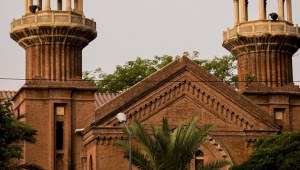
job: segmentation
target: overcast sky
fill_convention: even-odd
[[[83,70],[91,70],[100,67],[107,73],[112,73],[116,65],[123,65],[126,61],[135,59],[138,56],[146,58],[152,58],[156,55],[161,55],[165,54],[174,55],[179,55],[186,51],[199,51],[201,58],[211,58],[214,56],[221,56],[230,53],[222,47],[222,31],[229,27],[233,27],[233,0],[84,0],[84,13],[87,18],[93,18],[97,23],[98,37],[84,49],[83,58]],[[2,0],[0,7],[0,45],[1,49],[0,72],[0,78],[25,78],[25,54],[23,49],[9,37],[10,27],[11,20],[20,18],[24,13],[24,0]],[[0,90],[17,90],[23,85],[24,81],[14,80],[0,79]],[[254,20],[258,18],[258,0],[249,0],[249,10],[250,20]],[[295,24],[300,24],[300,0],[293,0],[293,20]],[[300,57],[298,53],[293,57],[294,67],[294,81],[300,81],[300,66]],[[277,0],[268,0],[268,6],[267,13],[277,12]]]

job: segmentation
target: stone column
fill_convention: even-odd
[[[31,13],[30,8],[30,6],[34,5],[33,4],[33,0],[28,0],[28,8],[27,6],[28,10],[28,13]]]
[[[239,0],[233,0],[234,2],[234,25],[238,25],[239,23]]]
[[[246,9],[245,7],[246,10],[245,11],[246,21],[248,21],[248,4],[249,4],[248,0],[246,0],[245,5],[246,3]]]
[[[66,0],[66,11],[71,11],[71,0]]]
[[[82,14],[83,14],[83,0],[78,0],[78,12]]]
[[[278,20],[284,20],[284,0],[278,0]]]
[[[29,9],[28,0],[25,0],[24,6],[24,10],[25,14],[29,13]]]
[[[267,16],[267,8],[266,10],[267,6],[267,0],[265,0],[264,3],[264,7],[265,11],[264,9],[265,17],[266,19]]]
[[[33,5],[33,0],[28,0],[28,10],[30,6]]]
[[[263,20],[266,19],[266,14],[265,11],[266,13],[266,9],[265,2],[267,1],[263,0],[259,0],[259,20]]]
[[[57,0],[57,10],[62,10],[62,0]]]
[[[242,0],[240,1],[241,15],[241,22],[246,22],[246,16],[247,18],[246,13],[246,0]]]
[[[39,10],[42,10],[42,0],[38,0],[38,4]]]
[[[78,0],[74,0],[74,6],[75,12],[78,12]]]
[[[50,0],[46,0],[46,3],[45,10],[51,10]]]
[[[292,23],[293,22],[292,15],[292,2],[291,1],[293,0],[286,0],[287,14],[287,21]]]

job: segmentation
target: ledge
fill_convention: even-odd
[[[65,11],[41,11],[34,14],[28,14],[19,19],[14,19],[12,23],[11,24],[11,32],[13,32],[17,30],[23,29],[27,27],[38,26],[65,26],[82,27],[96,31],[96,22],[91,19],[86,18],[82,15],[77,14],[77,13]]]
[[[254,36],[267,34],[274,35],[288,35],[300,37],[300,29],[298,25],[294,26],[290,22],[282,21],[262,20],[255,20],[257,21],[252,21],[241,23],[240,23],[236,26],[233,28],[229,28],[225,31],[223,33],[223,41],[225,42],[231,39],[235,39],[240,37],[243,36]]]

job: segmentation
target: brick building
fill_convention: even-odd
[[[292,23],[292,7],[291,0],[278,0],[278,18],[267,19],[266,8],[266,0],[259,0],[259,19],[252,21],[248,21],[248,0],[234,0],[235,23],[233,28],[227,29],[223,34],[224,39],[223,46],[234,54],[238,61],[238,91],[234,90],[186,57],[181,57],[149,77],[120,94],[100,94],[96,92],[96,88],[86,82],[82,81],[82,49],[90,43],[97,35],[95,22],[83,16],[83,0],[66,0],[65,10],[61,0],[57,0],[57,8],[51,7],[50,0],[38,0],[36,5],[32,0],[25,0],[25,14],[22,18],[14,20],[11,25],[11,38],[26,50],[26,82],[18,92],[0,91],[0,98],[10,98],[13,102],[13,108],[16,114],[26,114],[24,121],[34,128],[38,130],[37,144],[24,144],[24,161],[39,164],[45,169],[94,169],[115,170],[128,168],[128,161],[123,158],[122,150],[114,144],[114,139],[128,139],[122,132],[123,127],[116,118],[117,113],[124,112],[127,116],[129,125],[133,119],[137,119],[147,126],[160,124],[162,117],[168,117],[171,126],[175,126],[180,122],[189,120],[195,116],[199,117],[199,126],[208,123],[212,123],[214,128],[210,131],[207,141],[199,149],[201,157],[195,157],[191,167],[195,170],[195,160],[200,159],[206,163],[218,159],[225,159],[235,164],[243,163],[251,153],[251,145],[257,137],[274,134],[282,130],[287,131],[300,131],[300,87],[293,85],[292,66],[292,56],[300,46],[300,29]]]

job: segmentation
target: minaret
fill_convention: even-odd
[[[277,124],[287,131],[300,130],[300,126],[298,122],[300,116],[298,112],[300,108],[299,104],[300,90],[298,86],[294,85],[293,79],[292,56],[296,53],[300,46],[300,28],[293,24],[292,13],[292,0],[278,0],[278,11],[273,13],[267,14],[267,0],[258,0],[259,15],[257,20],[253,20],[249,21],[248,16],[248,0],[233,0],[234,12],[234,28],[229,28],[223,32],[223,46],[227,49],[237,58],[238,66],[238,91],[249,98],[263,109],[267,111]]]
[[[51,0],[47,0],[43,9],[43,0],[37,0],[37,4],[33,4],[33,0],[25,0],[25,14],[22,18],[14,20],[11,24],[11,38],[18,42],[26,51],[26,83],[32,83],[33,80],[52,81],[62,81],[81,80],[82,74],[82,49],[97,36],[96,28],[96,24],[93,20],[86,18],[83,14],[83,0],[74,0],[74,9],[71,8],[71,0],[66,0],[66,6],[64,11],[63,8],[62,0],[57,0],[57,8],[53,10],[50,4]]]
[[[248,19],[248,0],[233,0],[234,4],[234,27],[223,32],[223,46],[231,52],[231,53],[237,57],[238,65],[238,90],[242,91],[246,90],[249,84],[253,84],[271,87],[281,87],[293,84],[292,56],[300,48],[300,30],[298,26],[294,26],[292,19],[292,0],[278,0],[278,13],[272,13],[267,16],[266,12],[267,6],[267,0],[258,0],[259,8],[259,19],[250,21]],[[285,12],[287,16],[284,16]]]
[[[26,80],[24,85],[17,93],[13,99],[17,113],[26,115],[24,121],[32,127],[37,130],[37,140],[36,144],[24,144],[24,162],[39,164],[43,169],[83,169],[84,167],[86,158],[82,149],[82,141],[78,135],[74,132],[87,126],[86,121],[94,109],[94,94],[96,90],[91,84],[82,80],[82,49],[97,37],[96,24],[92,19],[85,18],[83,10],[83,0],[56,0],[56,7],[52,6],[51,0],[24,0],[25,4],[25,14],[20,18],[12,21],[10,34],[12,39],[25,49],[26,53]]]

